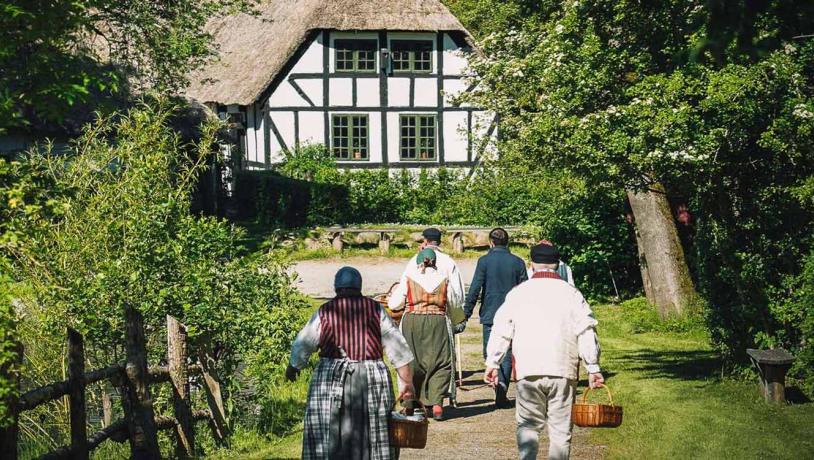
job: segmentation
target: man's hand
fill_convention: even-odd
[[[466,327],[466,320],[465,320],[460,323],[456,325],[455,324],[454,330],[455,334],[459,334],[464,332]]]
[[[497,368],[492,368],[488,367],[484,374],[484,382],[488,384],[494,388],[498,385],[498,377]]]
[[[592,389],[598,388],[604,386],[604,378],[601,373],[593,373],[589,374],[589,387]]]
[[[299,374],[300,370],[293,366],[289,364],[286,370],[285,375],[286,379],[291,382],[295,381],[297,378]]]

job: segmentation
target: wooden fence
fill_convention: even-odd
[[[84,341],[82,335],[70,328],[67,332],[68,348],[67,380],[53,383],[28,391],[15,398],[5,400],[12,416],[12,424],[0,430],[0,457],[4,460],[16,460],[18,453],[18,415],[51,401],[67,396],[70,416],[70,444],[43,455],[41,459],[88,459],[89,452],[108,439],[117,442],[129,441],[132,459],[159,459],[160,455],[157,434],[158,430],[174,430],[176,441],[175,456],[179,458],[195,457],[194,422],[208,419],[217,439],[223,441],[228,435],[225,413],[218,379],[214,370],[214,362],[204,353],[198,353],[198,364],[188,365],[187,335],[185,326],[171,316],[167,317],[167,366],[148,366],[142,314],[132,308],[126,308],[126,362],[87,372],[85,370]],[[99,431],[88,436],[85,390],[88,385],[106,380],[120,390],[124,418],[108,424]],[[164,382],[171,383],[173,390],[173,416],[155,415],[149,386]],[[201,375],[209,410],[192,411],[190,395],[190,375]],[[22,361],[22,347],[17,346],[18,363]],[[8,373],[19,381],[20,376]]]

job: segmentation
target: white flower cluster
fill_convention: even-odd
[[[805,119],[809,119],[814,118],[814,115],[805,104],[797,104],[793,111],[793,115],[798,118]]]

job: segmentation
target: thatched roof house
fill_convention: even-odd
[[[417,166],[447,164],[469,164],[474,160],[470,136],[455,134],[456,130],[472,131],[477,109],[452,105],[443,96],[466,90],[462,77],[466,62],[468,32],[439,0],[265,0],[257,7],[258,15],[239,14],[214,21],[208,26],[219,48],[220,58],[193,74],[186,96],[211,106],[243,127],[240,147],[246,167],[265,168],[282,159],[286,152],[303,143],[318,143],[328,145],[341,163],[351,166]]]

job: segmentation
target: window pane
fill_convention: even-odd
[[[392,40],[391,47],[393,62],[393,71],[400,71],[428,72],[432,70],[432,60],[431,60],[433,45],[432,41],[426,40]]]
[[[338,39],[333,42],[336,50],[336,71],[371,71],[375,70],[377,46],[377,40],[365,39]]]
[[[349,134],[348,125],[348,116],[332,116],[332,131],[333,135],[331,152],[333,156],[338,159],[347,159],[349,154],[348,147]]]

